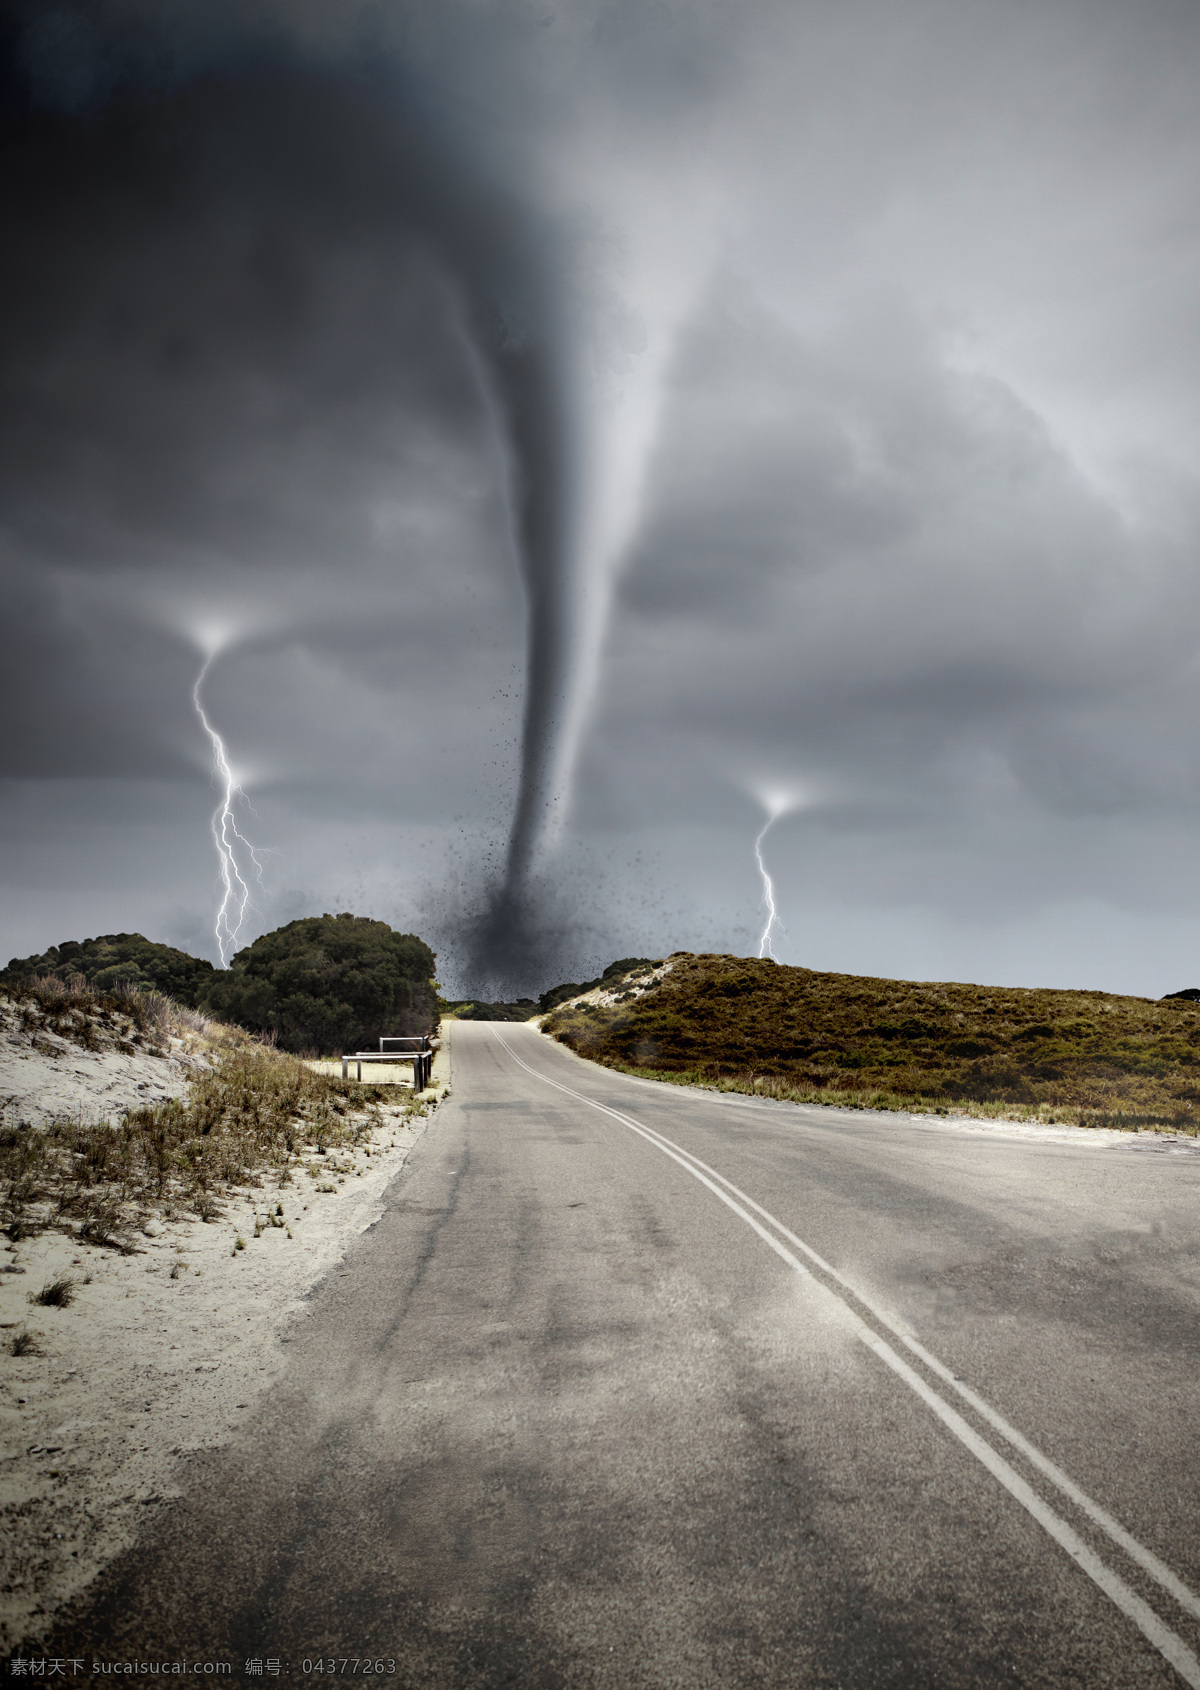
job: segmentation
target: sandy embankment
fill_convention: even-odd
[[[383,1209],[383,1194],[428,1122],[423,1116],[406,1125],[402,1106],[380,1106],[380,1125],[358,1149],[306,1157],[307,1168],[281,1189],[269,1174],[260,1189],[240,1189],[223,1202],[220,1220],[149,1221],[131,1257],[52,1231],[0,1248],[0,1635],[5,1649],[39,1636],[56,1610],[134,1539],[152,1509],[176,1493],[180,1456],[224,1442],[284,1368],[289,1326],[306,1312],[306,1296]],[[188,1059],[178,1050],[161,1057],[90,1052],[47,1038],[40,1049],[0,1044],[0,1096],[12,1117],[38,1123],[66,1111],[115,1116],[121,1107],[184,1092]],[[74,1300],[67,1308],[32,1306],[28,1296],[62,1275],[75,1280]],[[430,1101],[449,1089],[449,1058],[445,1047],[435,1057]],[[11,1339],[22,1328],[35,1332],[40,1354],[12,1355]],[[284,1226],[266,1222],[279,1206]]]

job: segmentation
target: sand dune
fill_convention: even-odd
[[[160,1057],[143,1050],[131,1054],[116,1048],[88,1049],[44,1026],[26,1027],[14,1002],[0,996],[0,1106],[8,1120],[22,1119],[38,1127],[69,1113],[91,1119],[118,1115],[122,1110],[184,1094],[191,1070],[207,1060],[201,1052],[188,1052],[178,1040]]]
[[[275,1177],[230,1195],[218,1220],[149,1218],[136,1237],[137,1254],[126,1255],[53,1231],[0,1248],[0,1637],[6,1648],[38,1637],[56,1609],[135,1537],[148,1512],[176,1491],[188,1453],[220,1444],[278,1376],[285,1358],[288,1327],[305,1314],[305,1296],[382,1211],[382,1195],[427,1124],[423,1116],[407,1121],[401,1104],[378,1108],[378,1125],[355,1151],[331,1151],[277,1189]],[[45,1032],[21,1032],[10,1005],[0,1007],[0,1090],[7,1118],[39,1124],[67,1112],[98,1119],[135,1104],[182,1093],[199,1055],[175,1041],[165,1055],[86,1050]],[[74,1300],[66,1307],[40,1307],[29,1298],[60,1276],[74,1281]],[[22,1329],[35,1333],[39,1354],[12,1355],[11,1338]],[[442,1051],[435,1061],[434,1086],[439,1096],[448,1085],[448,1055]]]

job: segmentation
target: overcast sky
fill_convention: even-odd
[[[573,515],[571,610],[557,630],[563,680],[529,884],[538,937],[495,989],[536,990],[624,955],[713,948],[756,954],[764,917],[752,845],[771,804],[790,803],[763,841],[782,921],[779,960],[856,973],[1161,993],[1200,982],[1200,215],[1200,15],[1193,4],[973,0],[713,0],[179,0],[5,5],[0,568],[3,572],[0,959],[104,932],[138,931],[217,959],[211,754],[190,699],[206,650],[205,704],[252,804],[244,830],[271,853],[244,938],[303,914],[347,908],[420,933],[439,950],[445,987],[473,991],[471,931],[506,865],[528,723],[530,594],[557,592],[555,548],[532,560],[521,510],[566,499]]]

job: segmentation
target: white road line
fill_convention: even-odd
[[[534,1078],[619,1122],[682,1167],[739,1217],[794,1271],[811,1279],[810,1269],[782,1242],[784,1238],[863,1306],[944,1382],[952,1386],[999,1433],[1080,1508],[1190,1614],[1200,1615],[1200,1600],[1181,1580],[974,1392],[962,1386],[941,1362],[903,1332],[895,1320],[856,1290],[836,1270],[778,1220],[710,1166],[652,1128],[534,1069],[492,1028],[492,1034],[514,1061]],[[1193,1690],[1200,1690],[1200,1661],[1179,1636],[1042,1500],[1025,1479],[989,1444],[882,1338],[829,1286],[812,1281],[836,1302],[862,1342],[922,1399],[940,1420],[1136,1626]],[[769,1233],[764,1221],[780,1236]]]
[[[1093,1521],[1189,1614],[1200,1620],[1200,1599],[1178,1576],[1070,1479],[1068,1475],[905,1330],[904,1326],[733,1183],[688,1150],[682,1153],[734,1194],[743,1203],[764,1218],[826,1275],[840,1284],[937,1377],[976,1411],[987,1423]],[[631,1076],[621,1076],[641,1085],[654,1085]],[[701,1094],[706,1102],[720,1102],[709,1094]],[[755,1100],[746,1099],[740,1106],[753,1106]],[[645,1129],[661,1137],[654,1128]]]

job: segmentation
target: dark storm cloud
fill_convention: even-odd
[[[337,5],[307,0],[176,6],[112,2],[7,9],[7,261],[0,278],[0,566],[5,592],[3,773],[29,839],[50,825],[35,785],[55,781],[57,815],[87,816],[87,864],[127,883],[126,816],[182,865],[204,827],[205,748],[188,711],[200,640],[226,638],[205,693],[250,781],[285,884],[327,906],[338,887],[410,922],[416,884],[481,980],[526,990],[603,952],[751,939],[757,892],[749,850],[764,792],[787,789],[802,807],[770,834],[801,960],[814,933],[879,932],[853,955],[905,972],[919,921],[963,923],[972,898],[1020,923],[1073,894],[1200,923],[1178,889],[1179,832],[1197,821],[1197,296],[1200,24],[1177,5],[803,4]],[[1068,947],[1040,951],[1031,925],[1012,953],[1078,984]],[[491,925],[473,920],[490,882]]]
[[[446,514],[475,507],[478,529],[502,527],[477,390],[463,348],[464,285],[433,240],[421,196],[439,196],[460,212],[462,196],[391,114],[295,71],[179,90],[151,105],[132,97],[72,116],[33,117],[14,141],[6,223],[13,241],[3,278],[3,560],[12,608],[2,668],[10,707],[28,715],[29,732],[4,744],[10,773],[165,773],[163,735],[191,750],[195,727],[187,721],[186,634],[227,618],[232,634],[307,627],[309,641],[365,679],[375,665],[413,677],[451,656],[455,636],[479,650],[471,609],[483,573],[484,621],[506,623],[487,576],[504,575],[503,543]],[[286,761],[298,729],[310,755],[312,738],[295,722],[275,742],[273,760]],[[485,243],[486,234],[464,213],[465,237]],[[260,721],[270,700],[249,700],[250,718]]]
[[[368,70],[369,36],[314,36],[298,13],[276,52],[262,26],[196,29],[185,8],[182,29],[134,6],[88,14],[64,7],[50,20],[30,15],[16,49],[34,111],[21,132],[11,211],[26,262],[12,279],[4,316],[20,336],[9,358],[8,414],[17,420],[6,501],[13,544],[42,561],[148,562],[163,597],[162,549],[192,575],[198,549],[235,554],[255,571],[322,561],[347,544],[370,553],[370,537],[347,531],[347,518],[401,461],[428,486],[439,471],[421,445],[438,428],[449,439],[491,423],[497,476],[510,503],[528,621],[522,769],[509,848],[508,892],[519,895],[564,784],[562,741],[577,690],[575,648],[582,611],[579,408],[569,402],[560,237],[499,186],[467,124],[450,135],[436,98],[418,90],[409,63],[383,46]],[[422,611],[411,579],[407,630],[417,630]]]
[[[387,471],[409,467],[422,442],[461,430],[478,407],[464,359],[452,355],[462,330],[428,235],[435,203],[464,195],[399,122],[336,88],[296,73],[187,90],[148,107],[133,99],[75,121],[32,121],[24,130],[9,183],[13,260],[4,270],[8,415],[6,508],[24,540],[76,558],[82,539],[95,545],[97,564],[127,561],[128,536],[152,549],[161,537],[237,546],[268,562],[272,545],[320,556],[356,501]],[[457,206],[467,226],[482,214]]]

